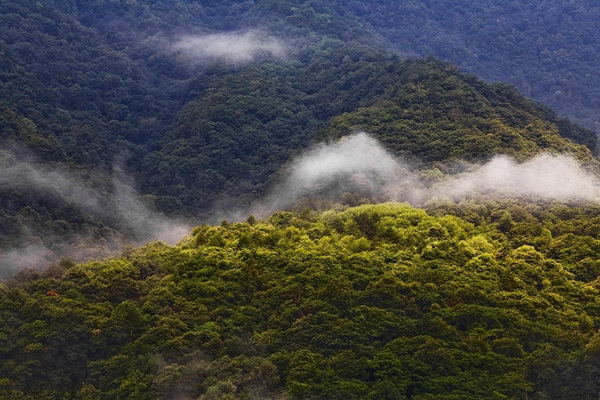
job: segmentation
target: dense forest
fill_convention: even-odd
[[[426,212],[400,204],[368,205],[320,214],[279,212],[263,223],[250,218],[248,222],[198,227],[175,248],[157,242],[126,251],[121,258],[78,265],[65,262],[38,276],[25,272],[0,289],[0,382],[6,399],[259,399],[590,399],[598,397],[600,298],[598,283],[599,205],[575,207],[564,204],[525,205],[515,201],[431,205]]]
[[[589,128],[600,131],[599,108],[599,88],[594,71],[600,66],[600,37],[595,26],[600,14],[600,4],[592,0],[563,1],[557,0],[524,2],[515,0],[485,1],[464,0],[447,2],[441,1],[401,1],[385,0],[377,2],[354,0],[349,2],[343,1],[333,1],[341,12],[348,10],[367,22],[371,28],[389,41],[389,45],[399,50],[422,56],[432,55],[453,62],[465,71],[474,73],[488,80],[506,82],[516,85],[523,94],[536,99]]]
[[[145,399],[597,399],[600,395],[600,240],[600,172],[598,130],[599,5],[590,0],[481,1],[193,0],[0,0],[0,399],[72,400]]]
[[[600,5],[593,0],[538,0],[526,2],[513,0],[489,1],[458,0],[450,2],[419,0],[404,1],[336,0],[239,0],[218,2],[182,0],[174,3],[161,1],[125,1],[103,2],[86,0],[74,1],[54,0],[55,4],[66,13],[76,16],[86,25],[104,34],[117,49],[131,48],[128,53],[135,57],[149,56],[148,50],[135,49],[130,39],[154,35],[173,35],[195,31],[229,31],[239,29],[264,29],[300,41],[322,36],[348,41],[355,41],[411,57],[434,56],[451,62],[486,79],[514,84],[526,95],[536,99],[591,129],[600,130],[599,111],[599,89],[595,73],[600,66],[599,39],[596,22],[600,17]],[[162,64],[155,59],[154,67]]]
[[[181,2],[170,6],[159,2],[120,2],[1,0],[0,122],[2,129],[0,163],[6,172],[0,183],[0,247],[12,258],[8,249],[17,249],[16,265],[29,248],[37,255],[24,263],[43,262],[65,256],[85,256],[118,249],[123,243],[144,241],[158,236],[153,221],[168,226],[165,215],[195,222],[213,220],[214,208],[241,208],[261,198],[277,180],[282,166],[313,143],[335,139],[362,129],[371,133],[395,154],[428,169],[434,162],[482,162],[499,153],[523,159],[543,151],[566,152],[588,161],[596,151],[596,134],[557,116],[553,111],[523,98],[515,89],[504,84],[487,84],[438,60],[402,60],[412,52],[390,53],[389,42],[369,24],[364,6],[331,2]],[[260,39],[281,45],[284,57],[264,51],[250,54],[251,62],[237,64],[218,58],[197,60],[173,48],[182,37],[218,32],[234,32],[226,41],[243,40],[235,32],[251,32],[249,47]],[[588,146],[589,153],[565,139]],[[74,196],[72,186],[86,196]]]

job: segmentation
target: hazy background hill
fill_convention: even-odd
[[[431,55],[453,62],[466,72],[473,72],[487,80],[507,82],[516,85],[523,94],[538,100],[586,127],[599,130],[599,87],[596,72],[600,66],[599,36],[596,23],[600,17],[600,4],[591,0],[578,0],[566,2],[559,0],[538,0],[526,2],[506,0],[492,2],[466,0],[448,1],[347,1],[325,0],[302,1],[284,0],[200,2],[182,1],[174,3],[152,2],[106,2],[84,1],[59,4],[63,9],[78,15],[85,24],[94,27],[108,36],[109,40],[122,48],[131,46],[132,32],[143,36],[132,36],[138,40],[148,35],[186,33],[205,30],[225,31],[260,27],[287,37],[310,39],[318,34],[345,40],[356,40],[405,55],[421,57]]]
[[[457,1],[399,1],[385,0],[378,2],[364,1],[336,2],[341,9],[349,10],[389,41],[390,46],[401,51],[423,56],[431,54],[454,63],[464,71],[473,72],[487,80],[507,82],[516,85],[522,94],[534,98],[583,125],[599,131],[600,88],[596,72],[600,66],[600,36],[596,24],[600,16],[600,4],[592,0],[563,1],[559,0],[530,1],[526,2],[512,0],[490,1],[461,0]]]

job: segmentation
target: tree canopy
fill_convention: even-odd
[[[127,252],[120,258],[78,265],[64,264],[40,276],[22,276],[0,289],[0,381],[8,398],[185,398],[299,398],[415,399],[518,398],[541,399],[593,398],[598,395],[597,329],[600,318],[598,283],[598,206],[573,207],[559,204],[529,205],[509,201],[468,204],[453,209],[439,204],[426,211],[399,204],[366,205],[322,214],[279,212],[268,220],[198,227],[174,248],[157,242]]]

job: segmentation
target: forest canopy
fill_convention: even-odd
[[[427,211],[395,203],[362,206],[320,214],[279,212],[268,220],[198,227],[177,246],[170,247],[158,242],[127,252],[120,258],[77,265],[64,263],[37,277],[24,274],[0,291],[0,381],[8,398],[132,398],[223,398],[234,399],[273,398],[440,399],[513,398],[546,399],[591,398],[598,394],[598,325],[600,321],[598,274],[599,229],[598,205],[574,208],[566,204],[524,205],[516,201],[431,205]]]
[[[128,242],[137,243],[156,237],[139,216],[163,226],[169,218],[184,218],[193,222],[214,220],[215,208],[238,208],[261,199],[278,180],[282,168],[313,144],[366,130],[394,154],[429,169],[440,167],[436,163],[472,162],[483,163],[500,153],[524,160],[544,152],[570,154],[588,165],[597,150],[596,134],[560,117],[553,111],[522,97],[514,87],[501,83],[488,84],[462,71],[476,71],[488,79],[516,83],[525,95],[521,80],[500,74],[537,60],[526,51],[522,59],[509,52],[502,60],[522,60],[509,67],[497,60],[493,67],[484,62],[492,44],[490,30],[505,38],[514,23],[520,27],[511,34],[526,48],[533,37],[520,21],[540,15],[553,23],[543,29],[555,30],[564,24],[573,30],[543,35],[549,49],[573,42],[572,48],[587,54],[596,41],[594,34],[569,35],[585,29],[598,7],[579,0],[568,7],[528,7],[508,1],[501,6],[457,1],[440,14],[438,2],[388,2],[288,1],[278,0],[213,2],[0,0],[0,167],[7,171],[0,183],[0,259],[18,258],[22,254],[36,253],[35,261],[105,254]],[[591,82],[572,87],[574,74],[562,71],[571,64],[549,62],[558,50],[542,56],[543,68],[561,65],[560,73],[535,67],[534,87],[546,87],[535,80],[569,77],[569,89],[559,89],[569,99],[595,87]],[[447,40],[467,48],[458,54],[474,54],[456,67],[436,59],[414,60],[405,58],[429,55],[448,60]],[[470,43],[461,39],[472,22],[485,27],[479,37],[469,30]],[[592,68],[594,57],[580,62],[582,83]],[[93,195],[77,201],[68,186]],[[569,100],[575,110],[572,116],[591,107]],[[549,17],[557,10],[564,12],[565,18]],[[515,14],[514,19],[502,18],[502,12]],[[34,184],[43,175],[46,184]],[[494,57],[504,53],[494,48]]]
[[[597,399],[600,395],[600,228],[598,138],[598,4],[591,0],[480,1],[246,0],[0,0],[0,280],[0,398],[13,400],[208,399],[523,399],[528,400]],[[353,145],[337,169],[322,159],[312,179],[289,180],[314,166],[307,159]]]

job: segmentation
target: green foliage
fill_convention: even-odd
[[[82,264],[64,260],[45,272],[25,271],[0,288],[0,397],[10,399],[243,399],[266,398],[307,399],[478,399],[482,398],[571,399],[598,398],[600,391],[599,207],[503,202],[428,203],[426,211],[397,204],[368,205],[321,214],[281,212],[262,222],[251,216],[246,222],[198,227],[175,248],[154,242],[139,249],[126,249],[120,258]],[[480,161],[500,152],[524,159],[543,151],[570,153],[589,165],[598,139],[592,134],[523,97],[511,86],[483,82],[435,59],[405,61],[380,49],[393,41],[403,54],[434,54],[493,80],[509,80],[523,91],[595,128],[598,105],[594,100],[597,34],[588,28],[597,21],[598,7],[582,0],[561,4],[547,0],[550,14],[527,2],[431,2],[279,0],[250,1],[192,1],[0,0],[0,155],[3,169],[25,161],[33,169],[67,171],[101,194],[110,193],[110,168],[122,161],[159,208],[172,214],[204,214],[214,201],[250,202],[263,194],[289,159],[316,141],[341,137],[361,128],[375,134],[394,154],[422,161],[426,179],[440,179],[439,162],[462,159]],[[99,255],[133,235],[113,216],[98,218],[66,200],[52,188],[41,191],[17,179],[0,182],[0,249],[26,244],[56,250],[60,244],[84,247],[88,255]],[[235,68],[225,65],[191,66],[178,63],[172,53],[152,38],[177,38],[180,34],[258,28],[294,43],[286,60],[268,60]]]
[[[419,22],[419,29],[407,29],[407,24],[390,23],[390,16],[418,22],[432,14],[453,20],[448,29],[458,28],[465,2],[448,5],[448,15],[440,14],[433,3],[413,2],[409,4],[288,0],[211,2],[117,1],[0,0],[0,138],[2,166],[25,160],[36,169],[67,170],[112,201],[109,183],[113,165],[120,165],[138,181],[140,189],[157,208],[171,215],[210,217],[211,206],[225,207],[255,201],[278,177],[279,171],[292,157],[316,141],[345,135],[362,128],[376,135],[393,153],[423,162],[434,172],[434,162],[459,159],[483,160],[497,153],[510,154],[522,159],[541,151],[568,152],[589,163],[592,153],[564,138],[569,138],[594,150],[597,139],[592,134],[519,95],[514,88],[503,84],[486,84],[436,60],[404,61],[381,45],[386,41],[374,31],[392,39],[409,38],[424,29],[440,42],[428,47],[410,40],[403,53],[435,54],[447,59],[439,25]],[[92,214],[52,190],[42,191],[13,179],[0,185],[0,248],[46,247],[58,257],[71,255],[61,252],[60,243],[113,248],[135,235],[118,220]],[[246,30],[258,27],[288,43],[288,55],[284,60],[263,59],[245,66],[187,64],[174,55],[168,44],[184,34]],[[468,4],[486,15],[491,5]],[[581,8],[576,4],[565,12],[580,15]],[[523,12],[521,4],[505,4]],[[491,70],[481,59],[480,69]],[[562,94],[577,92],[561,89]]]
[[[172,398],[176,395],[202,399],[301,398],[394,398],[436,399],[471,398],[593,398],[598,396],[597,330],[600,319],[598,273],[587,260],[597,255],[597,206],[581,207],[492,202],[430,207],[428,212],[400,204],[368,205],[320,214],[277,213],[271,220],[198,227],[176,248],[155,243],[127,253],[124,258],[71,266],[57,279],[41,278],[4,287],[0,292],[0,383],[22,398],[41,396],[88,398]],[[538,230],[523,230],[520,226],[536,222]],[[502,218],[510,218],[512,226],[497,223]]]
[[[491,2],[467,0],[448,2],[418,0],[409,2],[387,0],[375,2],[363,0],[326,0],[336,13],[356,18],[385,38],[400,52],[422,57],[432,55],[456,64],[465,71],[474,73],[490,81],[507,82],[517,86],[522,93],[547,105],[581,124],[597,131],[600,127],[597,97],[598,85],[594,78],[600,54],[598,48],[600,36],[588,25],[600,17],[600,7],[595,1],[579,0],[567,3],[559,0],[524,2],[513,0]],[[580,143],[593,146],[594,137],[588,134],[583,135],[566,127],[565,135]]]
[[[507,154],[522,160],[542,151],[551,151],[561,153],[571,153],[582,159],[589,159],[588,150],[582,146],[578,147],[561,135],[560,124],[548,116],[546,110],[518,96],[513,88],[498,84],[488,85],[471,76],[460,74],[456,68],[433,60],[421,61],[410,61],[390,67],[394,80],[387,84],[385,94],[372,105],[360,108],[353,112],[343,114],[330,120],[327,130],[329,136],[338,137],[352,131],[363,130],[372,133],[394,152],[416,160],[428,162],[452,160],[481,160],[489,158],[493,154]]]
[[[201,89],[198,99],[186,104],[175,126],[164,138],[160,150],[149,155],[144,166],[145,189],[158,195],[179,199],[182,205],[200,214],[215,202],[225,207],[230,203],[251,202],[278,176],[278,172],[293,155],[316,141],[335,139],[362,129],[373,134],[393,153],[430,167],[436,162],[452,160],[484,161],[496,154],[507,154],[523,160],[541,152],[569,153],[589,164],[594,163],[590,150],[563,137],[558,123],[548,116],[544,108],[519,96],[512,88],[500,84],[489,85],[471,76],[462,74],[454,67],[432,59],[400,61],[391,56],[376,53],[364,47],[333,40],[325,40],[302,49],[298,56],[302,63],[264,64],[223,76],[199,75],[195,87]]]

